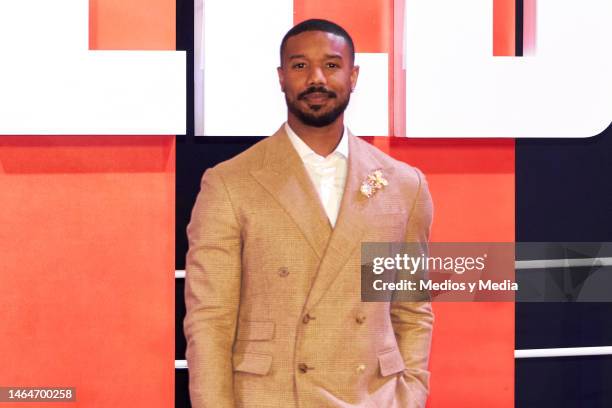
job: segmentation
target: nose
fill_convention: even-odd
[[[318,85],[325,84],[326,80],[325,76],[322,69],[319,67],[312,67],[309,72],[308,80],[308,84],[309,86],[314,85]]]

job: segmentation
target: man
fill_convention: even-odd
[[[264,407],[385,407],[424,407],[428,390],[428,358],[433,320],[429,303],[360,302],[360,242],[427,242],[432,214],[431,200],[424,177],[418,170],[394,160],[346,131],[342,118],[360,70],[354,63],[354,46],[349,34],[338,25],[324,20],[307,20],[292,28],[282,40],[279,79],[288,107],[288,121],[274,134],[238,156],[206,171],[188,229],[189,249],[187,257],[185,329],[192,405],[197,408]]]

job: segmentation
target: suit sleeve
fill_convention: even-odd
[[[430,302],[398,302],[391,303],[391,319],[400,351],[405,362],[406,368],[403,374],[403,379],[407,385],[411,403],[410,408],[425,407],[429,388],[429,376],[428,365],[433,323],[433,315]],[[418,192],[409,217],[405,241],[414,243],[418,243],[426,249],[430,231],[433,213],[433,209],[431,197],[425,177],[420,171],[416,169],[419,180]]]
[[[231,203],[229,195],[221,177],[215,169],[210,169],[205,172],[187,231],[189,246],[186,263],[185,299],[186,307],[186,316],[184,322],[184,330],[187,342],[186,356],[189,370],[189,386],[192,408],[234,408],[232,356],[240,294],[241,262],[241,244],[239,223]]]

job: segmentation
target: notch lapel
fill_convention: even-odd
[[[323,208],[316,190],[298,154],[293,147],[285,131],[283,125],[271,138],[266,149],[263,166],[256,170],[251,171],[252,176],[268,191],[289,215],[301,231],[319,258],[323,258],[332,230],[329,220]]]

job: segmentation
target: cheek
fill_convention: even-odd
[[[297,80],[290,80],[286,79],[283,85],[283,91],[287,94],[291,96],[295,96],[296,95],[300,92],[300,88],[297,84]]]
[[[352,88],[352,82],[350,76],[343,73],[342,75],[337,75],[332,78],[328,81],[336,90],[339,93],[345,94],[350,92]]]

